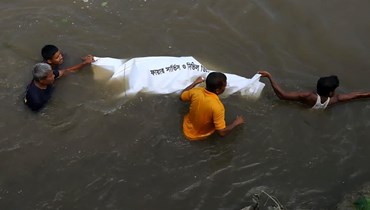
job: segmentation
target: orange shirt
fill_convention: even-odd
[[[189,112],[185,115],[183,123],[183,131],[185,136],[190,140],[200,140],[205,138],[210,135],[216,130],[223,130],[226,126],[224,114],[225,110],[223,105],[216,94],[208,91],[204,88],[200,87],[196,87],[182,93],[180,98],[184,101],[191,101]]]

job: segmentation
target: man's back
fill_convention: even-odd
[[[220,130],[225,128],[226,124],[224,119],[224,115],[225,111],[223,105],[216,94],[209,91],[203,88],[194,88],[187,91],[182,92],[181,99],[184,101],[189,101],[191,102],[189,110],[189,113],[185,115],[183,125],[183,129],[185,136],[191,140],[195,140],[202,139],[212,134],[216,130]]]

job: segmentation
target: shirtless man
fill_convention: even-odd
[[[335,90],[339,85],[339,81],[338,77],[334,75],[325,77],[321,77],[317,82],[316,92],[312,91],[289,91],[289,92],[282,90],[280,86],[272,79],[272,75],[266,71],[259,71],[258,73],[262,75],[260,76],[268,78],[276,95],[282,100],[297,101],[309,106],[313,109],[324,109],[340,102],[345,102],[350,101],[355,99],[366,98],[370,98],[370,92],[355,92],[340,94],[336,94]]]

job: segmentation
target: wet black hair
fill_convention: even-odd
[[[44,61],[46,61],[50,59],[52,59],[52,58],[57,51],[58,53],[59,49],[54,45],[46,45],[42,48],[41,52],[42,58],[43,56]]]
[[[207,76],[206,81],[206,89],[211,92],[214,92],[214,94],[216,90],[222,88],[227,79],[226,75],[220,72],[212,72]]]
[[[331,92],[334,92],[335,90],[339,85],[339,80],[337,76],[335,75],[330,75],[332,76],[323,77],[319,78],[318,82],[317,83],[317,93],[321,96],[329,97]]]

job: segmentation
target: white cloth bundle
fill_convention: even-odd
[[[92,66],[95,74],[96,79],[103,77],[110,80],[120,80],[124,82],[124,90],[122,90],[122,95],[134,95],[141,92],[156,94],[163,94],[178,93],[194,81],[199,76],[206,78],[209,73],[213,71],[206,68],[191,56],[181,57],[154,56],[156,57],[143,57],[128,59],[121,59],[105,57],[95,57],[95,61]],[[260,75],[256,74],[250,79],[233,74],[224,73],[227,77],[227,86],[223,96],[228,96],[239,91],[241,95],[253,98],[258,98],[265,85],[259,81]]]

